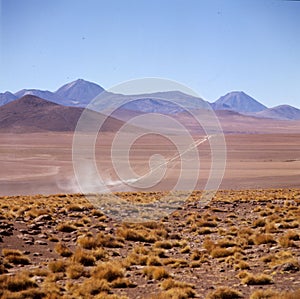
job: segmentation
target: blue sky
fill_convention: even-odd
[[[300,1],[228,0],[219,1],[209,0],[125,0],[2,0],[0,16],[1,20],[0,53],[0,93],[8,90],[15,92],[23,88],[47,89],[53,91],[65,83],[81,78],[98,83],[105,88],[109,88],[123,81],[146,77],[160,77],[177,81],[193,89],[206,100],[212,101],[232,90],[242,90],[268,106],[273,106],[285,103],[300,107]]]

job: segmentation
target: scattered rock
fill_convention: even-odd
[[[42,214],[44,215],[41,215],[35,218],[34,220],[35,222],[46,221],[52,220],[52,219],[51,215],[47,214]]]
[[[298,263],[298,265],[294,263],[289,262],[285,263],[275,267],[273,268],[279,271],[290,272],[296,272],[300,270],[300,267]]]
[[[36,240],[35,243],[35,244],[40,245],[48,245],[48,243],[44,241],[40,240]]]
[[[32,256],[41,256],[42,254],[38,252],[36,252],[32,254],[34,255]]]

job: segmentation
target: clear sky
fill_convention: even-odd
[[[160,77],[177,81],[193,89],[206,100],[213,101],[230,91],[241,90],[268,106],[273,106],[286,103],[300,108],[300,1],[234,0],[219,1],[211,0],[41,0],[0,0],[1,5],[0,68],[0,92],[9,91],[15,92],[23,88],[33,88],[55,90],[62,85],[78,78],[82,78],[99,84],[106,89],[126,80],[147,77]]]

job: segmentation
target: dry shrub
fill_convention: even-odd
[[[188,287],[186,288],[173,288],[154,296],[150,297],[152,299],[183,299],[194,298],[196,294],[195,294],[194,290]]]
[[[253,228],[262,227],[264,227],[266,225],[266,221],[265,218],[259,218],[255,220],[252,225]]]
[[[214,231],[207,227],[202,227],[198,229],[197,232],[199,235],[205,235],[213,233]]]
[[[140,245],[136,246],[133,250],[133,252],[137,254],[148,255],[150,251],[149,248],[146,247],[142,245]]]
[[[207,237],[204,239],[203,246],[208,252],[211,252],[214,247],[215,249],[216,245],[209,237]]]
[[[66,261],[62,260],[56,260],[58,261],[53,261],[48,264],[49,269],[54,273],[65,272],[66,268],[67,268],[67,264]]]
[[[103,232],[99,232],[101,233],[98,233],[96,238],[97,246],[101,246],[111,248],[121,248],[124,246],[124,242],[123,238],[119,237],[120,238],[116,238],[109,234],[104,234]]]
[[[169,274],[164,267],[154,266],[148,266],[143,269],[143,273],[149,278],[147,279],[152,279],[159,280],[164,278],[168,278],[170,276]]]
[[[103,292],[106,293],[102,295],[107,295],[107,292],[111,290],[107,281],[103,279],[96,279],[92,277],[92,278],[85,279],[82,284],[78,287],[78,285],[75,285],[73,295],[74,295],[78,298],[96,298],[95,296]],[[104,296],[103,298],[109,298]]]
[[[299,234],[297,232],[293,231],[287,231],[283,236],[279,237],[279,244],[284,248],[293,247],[297,247],[296,243],[293,241],[298,241],[299,239]]]
[[[222,247],[220,248],[224,248],[233,247],[237,245],[236,243],[229,239],[221,239],[221,240],[217,242],[217,246]]]
[[[92,266],[94,265],[96,261],[95,257],[91,254],[81,249],[77,249],[73,255],[71,259],[73,262],[77,262],[83,265],[84,266]]]
[[[82,237],[78,238],[77,242],[82,248],[87,249],[93,249],[97,247],[97,240],[92,236],[80,236]]]
[[[102,292],[95,296],[93,296],[93,299],[129,299],[129,297],[125,296],[121,296],[113,294],[109,294],[105,293]]]
[[[116,279],[111,282],[110,285],[113,288],[129,288],[136,287],[136,284],[133,283],[129,281],[129,279],[122,277],[124,278],[120,278],[120,277]]]
[[[180,253],[185,254],[185,253],[189,253],[191,250],[190,246],[188,245],[186,246],[180,250]]]
[[[55,251],[63,257],[69,257],[73,254],[72,253],[68,247],[64,244],[60,242],[55,246]]]
[[[129,241],[140,242],[155,243],[153,242],[157,241],[157,236],[151,231],[149,232],[148,230],[144,229],[145,230],[140,229],[122,228],[117,231],[118,235]]]
[[[234,254],[236,252],[232,249],[229,249],[217,247],[213,249],[212,249],[210,253],[213,258],[222,258],[227,257]]]
[[[262,274],[258,274],[254,275],[246,271],[243,272],[239,274],[239,275],[243,284],[252,285],[259,285],[272,284],[273,282],[272,278],[270,275]]]
[[[67,211],[70,212],[79,212],[84,211],[84,207],[80,205],[76,204],[69,204],[71,205],[67,206]]]
[[[267,222],[267,224],[265,226],[265,231],[268,233],[276,233],[278,230],[278,228],[275,222]]]
[[[48,209],[40,208],[31,208],[29,211],[25,212],[25,216],[30,217],[32,219],[37,217],[41,215],[49,214],[50,211]]]
[[[288,292],[284,292],[280,294],[278,298],[275,297],[274,299],[299,299],[300,297],[300,289],[297,290]]]
[[[238,291],[228,287],[221,287],[216,290],[212,292],[207,295],[206,299],[234,299],[241,298],[243,297],[241,293]]]
[[[171,278],[169,278],[165,280],[160,285],[163,290],[168,290],[174,288],[193,288],[195,287],[191,284],[185,282],[177,281]]]
[[[258,290],[252,293],[250,297],[250,299],[274,299],[274,297],[278,296],[278,292],[274,291],[276,290],[269,289],[265,289],[267,290]]]
[[[250,269],[250,267],[248,263],[244,261],[239,261],[236,265],[235,263],[234,269],[237,270],[243,270]]]
[[[95,260],[102,260],[106,259],[107,255],[107,252],[102,248],[98,248],[92,251],[92,255],[97,259]]]
[[[148,256],[146,255],[142,255],[134,253],[132,253],[126,257],[122,264],[123,264],[124,267],[127,268],[133,265],[146,265],[148,260]]]
[[[108,262],[106,263],[102,263],[97,266],[93,271],[92,273],[92,277],[96,279],[103,279],[109,281],[107,282],[111,282],[119,278],[123,278],[124,276],[124,272],[120,265],[115,263]]]
[[[155,242],[154,247],[156,248],[169,249],[173,248],[174,244],[173,242],[166,240],[162,241],[159,241]]]
[[[173,268],[182,268],[189,267],[189,265],[188,261],[184,260],[185,259],[167,258],[169,259],[164,259],[163,262],[164,265],[169,265]]]
[[[268,290],[258,290],[251,294],[250,299],[299,299],[300,297],[300,289],[294,291],[284,292],[278,293],[280,292],[270,289],[266,289]]]
[[[61,223],[57,225],[57,230],[62,232],[66,232],[69,233],[77,230],[77,228],[74,224],[70,223]]]
[[[13,249],[4,249],[6,248],[2,249],[2,254],[4,255],[5,259],[6,262],[16,264],[27,265],[31,263],[30,259],[26,256],[19,250]]]
[[[276,242],[274,238],[271,234],[255,234],[253,238],[253,240],[256,245],[267,244],[272,244],[276,243]]]
[[[203,254],[202,252],[196,249],[192,252],[191,256],[191,260],[196,261],[200,260],[202,258]]]
[[[51,235],[49,235],[48,240],[51,242],[59,242],[59,238],[55,236]]]
[[[24,254],[19,250],[15,249],[11,249],[3,248],[2,251],[3,256],[5,257],[13,255],[14,256],[21,256]]]
[[[292,264],[294,260],[294,256],[292,252],[290,251],[282,251],[275,254],[268,255],[264,257],[262,257],[262,261],[269,264],[270,267],[273,267],[284,264],[285,263],[292,262]]]
[[[147,266],[162,266],[162,263],[159,257],[155,256],[148,256],[147,261]]]
[[[101,210],[97,209],[93,209],[91,213],[93,215],[91,216],[100,217],[104,217],[102,216],[106,217],[105,216]]]
[[[85,276],[85,270],[83,266],[81,264],[77,263],[74,263],[69,265],[66,271],[67,277],[71,278],[72,279],[77,279],[81,277],[81,276]]]
[[[4,276],[6,275],[1,276],[0,281],[0,289],[5,290],[7,290],[13,292],[17,292],[34,288],[38,287],[38,286],[28,275],[28,274],[22,272],[18,274],[10,276]]]
[[[212,228],[217,227],[218,223],[215,221],[211,221],[202,219],[198,221],[197,220],[196,225],[199,227],[205,227]]]
[[[14,255],[10,255],[5,258],[5,260],[6,260],[10,263],[16,264],[27,265],[31,263],[30,259],[26,256],[22,255],[23,256]]]

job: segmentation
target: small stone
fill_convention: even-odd
[[[52,217],[48,214],[44,214],[42,215],[41,215],[35,218],[34,221],[37,222],[49,220],[52,220]]]
[[[300,269],[299,265],[294,264],[290,262],[286,262],[288,263],[285,263],[281,265],[276,267],[276,270],[287,272],[296,272],[300,270]]]
[[[49,237],[45,234],[40,234],[39,233],[38,238],[42,239],[46,239]]]
[[[38,252],[36,252],[32,254],[34,255],[32,256],[41,256],[42,254]]]
[[[24,243],[28,245],[32,245],[35,243],[31,240],[26,240]]]
[[[37,235],[42,231],[38,230],[30,230],[29,229],[28,234],[33,235]]]
[[[40,230],[39,225],[38,225],[34,223],[35,224],[32,224],[28,225],[28,228],[32,230]]]
[[[36,239],[35,244],[40,245],[48,245],[47,242],[41,240],[37,240]]]
[[[18,231],[24,234],[28,234],[28,230],[25,229],[21,229]]]

